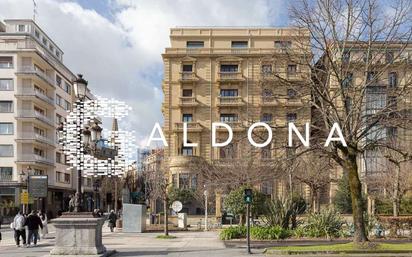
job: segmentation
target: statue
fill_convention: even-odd
[[[81,198],[80,198],[81,196],[79,192],[76,192],[74,198],[74,212],[78,212],[82,211],[80,210],[81,206]]]
[[[70,198],[69,205],[69,212],[73,212],[75,207],[75,203],[74,202],[75,200],[73,195],[70,195],[69,198]]]

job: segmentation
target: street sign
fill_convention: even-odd
[[[30,195],[31,196],[37,198],[43,198],[47,197],[48,185],[48,176],[46,175],[31,175],[29,176],[28,185],[28,191]]]
[[[183,207],[181,202],[179,201],[174,201],[172,204],[172,209],[177,213],[181,211]]]
[[[27,191],[23,191],[23,193],[22,191],[20,195],[21,203],[22,204],[28,204],[29,202],[29,195]]]
[[[245,189],[244,192],[244,201],[247,205],[248,204],[252,203],[253,199],[253,193],[252,189]]]

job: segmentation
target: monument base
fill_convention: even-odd
[[[104,218],[99,218],[93,217],[92,213],[64,213],[61,217],[52,221],[56,231],[56,236],[55,245],[49,255],[53,257],[62,256],[68,257],[73,255],[78,257],[83,255],[88,256],[108,256],[107,254],[111,254],[114,252],[107,251],[102,242],[102,227],[104,223]]]

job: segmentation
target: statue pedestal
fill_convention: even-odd
[[[52,221],[56,230],[56,239],[54,248],[50,251],[50,256],[54,257],[61,256],[79,255],[98,256],[107,256],[113,253],[113,251],[107,251],[102,242],[102,227],[104,223],[104,218],[94,218],[91,213],[64,213],[61,217]]]

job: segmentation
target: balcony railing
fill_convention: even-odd
[[[46,82],[50,85],[54,87],[55,87],[55,80],[44,72],[38,69],[37,69],[33,66],[22,66],[17,68],[17,73],[24,74],[29,74],[38,76],[40,78]]]
[[[11,174],[4,174],[0,173],[0,181],[13,181],[13,175]]]
[[[184,55],[189,54],[197,55],[210,54],[225,55],[225,54],[229,55],[236,54],[264,54],[297,55],[305,53],[310,55],[310,50],[306,51],[302,49],[280,48],[255,48],[250,48],[166,48],[165,54],[180,54]]]
[[[35,96],[44,101],[48,103],[49,104],[54,105],[54,98],[48,96],[36,90],[29,88],[25,88],[23,89],[19,89],[17,93],[18,96]]]
[[[52,165],[54,165],[54,160],[50,158],[42,156],[41,156],[34,154],[22,154],[18,155],[18,162],[35,162],[47,164]]]
[[[279,72],[271,71],[273,72],[267,71],[269,72],[261,72],[261,80],[278,80],[283,81],[281,80],[290,81],[297,81],[304,80],[308,78],[308,73],[300,72]]]
[[[50,117],[48,117],[40,113],[33,110],[27,110],[23,109],[18,111],[18,117],[21,118],[36,118],[50,125],[54,126],[54,119]]]
[[[198,105],[198,104],[195,97],[180,97],[180,100],[179,105],[182,106],[194,106]]]
[[[242,122],[238,121],[220,121],[224,123],[225,123],[231,127],[233,131],[237,131],[245,129],[244,128]],[[227,129],[223,127],[218,127],[217,130],[220,131],[227,131]]]
[[[191,82],[198,81],[198,77],[197,77],[195,72],[181,72],[181,74],[180,81],[185,82]]]
[[[280,101],[277,97],[273,96],[262,96],[262,105],[267,106],[276,106],[282,103]]]
[[[218,105],[223,106],[239,106],[244,104],[241,97],[239,96],[233,97],[229,97],[219,96],[219,100]]]
[[[32,132],[22,132],[18,139],[29,140],[36,140],[41,141],[47,143],[51,145],[55,145],[55,141],[51,138],[45,136]]]
[[[241,72],[219,72],[218,80],[221,81],[243,81],[244,79],[244,78]]]
[[[202,130],[202,126],[197,122],[187,122],[187,125],[188,131],[200,131]],[[182,131],[183,129],[183,122],[177,122],[179,123],[175,123],[175,130]]]

